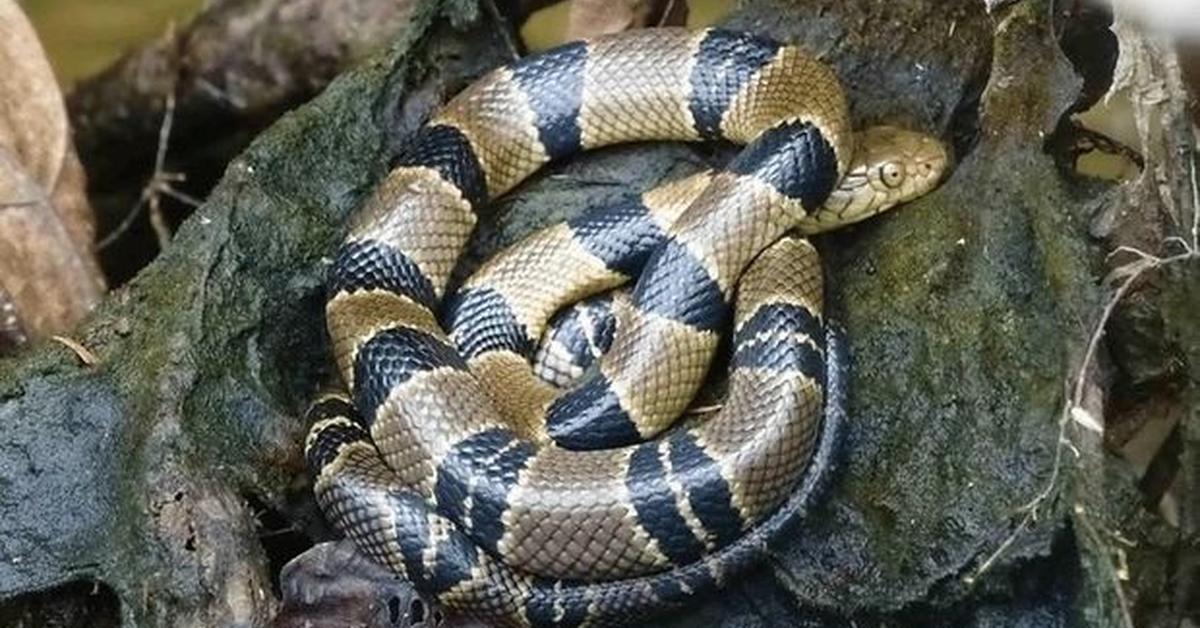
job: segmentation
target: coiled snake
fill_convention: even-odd
[[[680,605],[756,561],[769,538],[806,506],[832,449],[841,405],[840,342],[821,319],[822,278],[815,250],[789,230],[812,232],[860,219],[932,189],[947,161],[940,144],[916,134],[883,127],[852,136],[843,93],[831,70],[797,48],[733,32],[650,29],[573,43],[495,70],[450,101],[399,153],[388,175],[359,211],[330,269],[326,315],[335,362],[352,395],[314,403],[306,451],[318,500],[327,518],[365,552],[447,607],[505,626],[604,626]],[[487,264],[453,294],[446,295],[448,279],[477,220],[477,213],[546,163],[588,149],[632,140],[724,140],[747,145],[723,170],[671,183],[614,206],[590,209],[572,221],[543,230]],[[539,379],[528,362],[554,313],[583,298],[635,279],[631,294],[615,312],[615,334],[597,365],[563,391]],[[726,398],[715,416],[671,426],[697,394],[731,317],[734,329]]]

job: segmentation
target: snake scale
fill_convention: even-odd
[[[335,363],[351,395],[325,397],[313,405],[306,452],[319,504],[328,519],[365,553],[450,610],[510,626],[608,626],[679,606],[759,560],[767,541],[807,506],[834,449],[842,399],[842,342],[822,318],[823,281],[816,251],[789,230],[810,233],[852,222],[929,191],[941,176],[947,158],[939,143],[919,134],[883,127],[852,135],[844,94],[831,70],[798,48],[730,31],[667,29],[634,31],[566,45],[496,69],[457,95],[411,138],[393,161],[389,173],[359,210],[330,268],[326,317]],[[725,168],[671,183],[543,230],[485,264],[456,291],[447,292],[450,277],[483,209],[547,163],[596,147],[641,140],[729,141],[746,146]],[[628,282],[633,288],[613,311],[611,341],[586,374],[562,378],[563,389],[541,379],[529,362],[555,311]],[[674,424],[702,386],[724,330],[733,325],[728,385],[722,408],[708,418]]]

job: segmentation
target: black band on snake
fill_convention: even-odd
[[[932,189],[947,161],[940,144],[922,135],[885,127],[851,135],[844,96],[831,70],[797,48],[732,32],[651,28],[572,44],[496,69],[456,97],[412,139],[358,215],[331,268],[327,320],[336,362],[353,402],[334,396],[314,404],[307,453],[318,500],[328,519],[365,552],[447,607],[504,626],[604,626],[680,605],[757,561],[768,539],[806,507],[832,452],[840,414],[841,346],[822,318],[823,285],[817,252],[790,232],[811,233],[861,219]],[[511,189],[547,162],[589,149],[633,140],[719,140],[747,145],[722,171],[696,175],[541,231],[486,264],[455,293],[445,294],[450,275],[487,201]],[[594,368],[552,384],[539,378],[529,363],[552,315],[573,303],[632,281],[632,292],[614,310],[614,333]],[[720,410],[707,418],[676,424],[707,376],[722,331],[733,329],[728,389]]]

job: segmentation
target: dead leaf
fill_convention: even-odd
[[[1149,31],[1132,3],[1117,0],[1113,7],[1114,12],[1111,30],[1117,38],[1119,52],[1110,89],[1104,97],[1105,102],[1121,94],[1131,101],[1140,143],[1139,150],[1145,157],[1147,162],[1153,162],[1161,151],[1163,128],[1162,119],[1170,113],[1162,109],[1175,98],[1186,98],[1186,90],[1179,79],[1181,75],[1178,58],[1172,40],[1164,35]]]
[[[34,181],[48,190],[57,181],[68,139],[67,124],[59,90],[50,66],[32,28],[18,6],[11,0],[0,0],[0,66],[6,69],[0,79],[0,143],[14,152]]]
[[[682,0],[674,2],[659,0],[571,0],[570,4],[566,37],[567,41],[588,38],[648,26],[658,16],[663,14],[670,4],[682,4]]]
[[[1117,38],[1119,53],[1110,89],[1104,101],[1124,99],[1128,101],[1137,138],[1137,152],[1143,156],[1146,165],[1139,178],[1127,188],[1128,210],[1113,220],[1112,232],[1127,234],[1112,244],[1129,246],[1153,251],[1166,236],[1186,233],[1192,221],[1190,204],[1181,200],[1190,198],[1191,153],[1179,150],[1178,137],[1195,137],[1191,124],[1187,88],[1184,84],[1180,58],[1173,39],[1166,32],[1153,30],[1147,25],[1154,23],[1127,0],[1118,0],[1114,5],[1112,31]],[[1160,222],[1160,216],[1170,217],[1170,224]]]
[[[99,364],[99,358],[88,348],[78,341],[65,336],[53,335],[51,339],[61,344],[69,349],[75,354],[82,364],[89,367],[93,367]]]
[[[95,305],[105,288],[93,250],[94,225],[92,212],[86,198],[84,173],[72,145],[62,96],[33,28],[13,0],[0,0],[0,101],[0,286],[9,296],[23,329],[36,336],[69,329]]]

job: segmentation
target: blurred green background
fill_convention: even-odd
[[[18,0],[35,25],[61,84],[68,90],[76,82],[103,69],[126,51],[142,43],[162,36],[171,24],[183,25],[201,10],[205,0]],[[533,13],[521,27],[521,36],[532,50],[543,49],[561,42],[567,21],[567,2],[562,2]],[[1111,108],[1129,107],[1118,98],[1116,102],[1103,102],[1082,116],[1085,126],[1104,132],[1130,146],[1137,146],[1136,134],[1131,123],[1132,115],[1112,115]],[[1137,169],[1123,157],[1095,151],[1081,159],[1079,166],[1086,172],[1100,177],[1120,180]],[[713,24],[730,11],[735,3],[731,0],[686,0],[689,8],[687,25],[696,27]]]
[[[202,8],[203,0],[18,0],[32,21],[39,34],[61,84],[68,88],[80,79],[100,71],[127,50],[141,43],[161,36],[171,23],[183,25]],[[566,23],[566,5],[561,3],[533,14],[522,29],[522,35],[533,50],[541,49],[559,42]],[[733,3],[729,0],[688,0],[690,12],[688,22],[692,26],[712,24],[730,9]]]
[[[183,24],[199,11],[204,0],[18,0],[34,24],[61,83],[67,88],[81,78],[95,73],[105,67],[127,50],[142,42],[161,36],[170,23]]]

